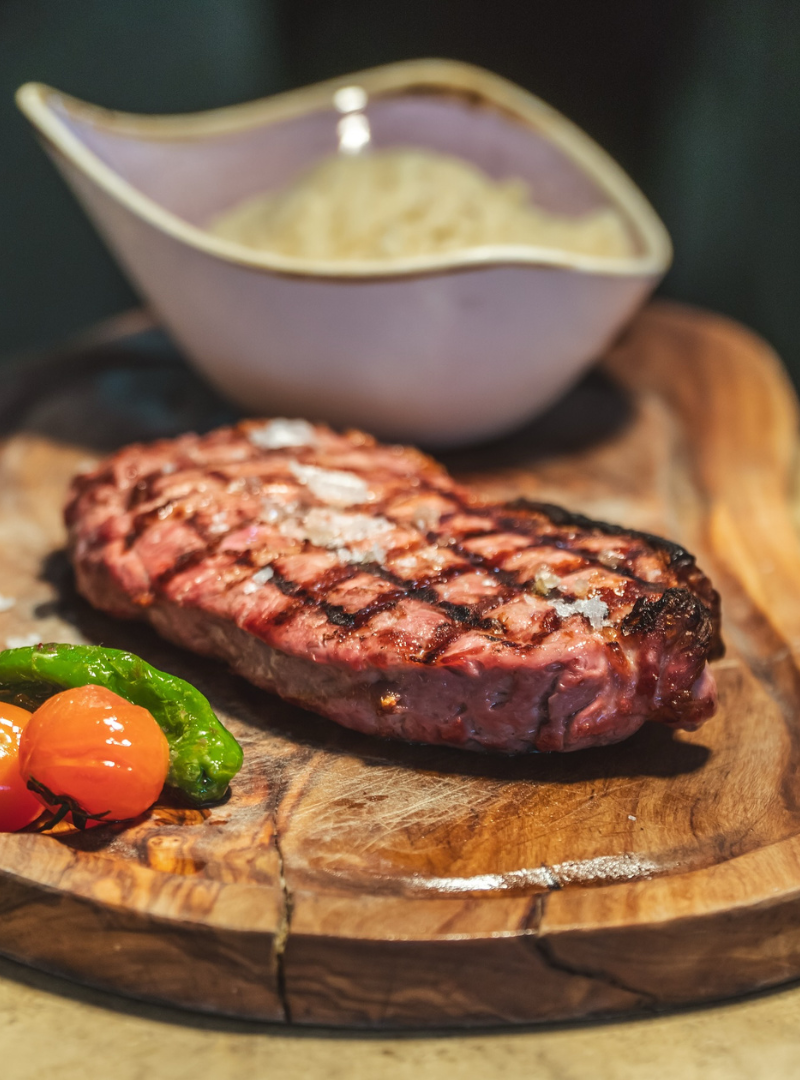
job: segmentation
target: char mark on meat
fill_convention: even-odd
[[[412,448],[381,445],[359,431],[339,435],[324,426],[276,419],[124,449],[75,482],[65,514],[79,590],[95,605],[116,615],[148,619],[166,637],[205,655],[218,657],[256,684],[357,730],[388,737],[498,751],[569,750],[618,741],[651,719],[691,730],[713,714],[717,698],[706,661],[721,654],[718,595],[686,550],[658,537],[599,522],[552,505],[521,500],[508,504],[490,503],[456,482],[436,463]]]

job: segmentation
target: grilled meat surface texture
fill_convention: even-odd
[[[381,445],[362,432],[339,433],[304,421],[270,420],[123,449],[74,482],[66,516],[78,589],[93,605],[116,616],[148,619],[163,636],[198,653],[221,659],[256,685],[361,732],[411,741],[508,752],[572,750],[624,740],[649,719],[692,730],[716,711],[716,689],[706,661],[721,653],[718,596],[689,553],[665,540],[576,516],[558,507],[522,501],[509,505],[487,502],[454,481],[441,466],[412,447]]]

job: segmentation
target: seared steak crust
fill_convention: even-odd
[[[506,505],[487,502],[457,483],[436,463],[412,448],[382,445],[358,431],[341,434],[300,421],[274,420],[126,448],[75,480],[65,515],[79,590],[96,606],[118,616],[148,619],[165,636],[197,652],[220,658],[257,685],[360,731],[409,740],[506,751],[569,750],[621,740],[650,719],[691,730],[715,712],[716,692],[705,661],[721,654],[718,596],[689,553],[667,541],[524,500]]]

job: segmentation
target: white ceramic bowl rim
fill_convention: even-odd
[[[78,100],[40,83],[26,83],[17,91],[16,104],[51,146],[136,216],[175,239],[228,262],[274,273],[305,277],[382,279],[510,264],[560,267],[573,271],[612,276],[648,276],[664,274],[672,259],[672,247],[667,231],[644,196],[617,163],[585,133],[537,97],[501,77],[469,64],[443,60],[419,60],[392,64],[338,78],[260,100],[194,114],[166,116],[149,116],[116,112]],[[642,253],[627,257],[603,257],[525,245],[490,245],[449,252],[387,260],[319,261],[252,249],[219,237],[185,221],[137,189],[87,147],[58,114],[53,103],[80,120],[122,136],[152,140],[196,140],[273,123],[330,107],[337,90],[356,84],[371,98],[414,92],[469,94],[537,131],[557,147],[592,180],[635,231]]]

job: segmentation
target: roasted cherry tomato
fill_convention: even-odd
[[[84,825],[96,818],[112,821],[137,817],[156,801],[167,776],[169,765],[169,746],[166,738],[149,711],[100,686],[88,685],[57,693],[38,708],[25,728],[20,743],[20,771],[26,782],[32,783],[42,802],[53,809],[69,807],[74,824]]]
[[[15,831],[29,824],[42,813],[42,805],[28,789],[20,771],[19,750],[21,735],[33,715],[26,710],[16,706],[0,702],[0,831],[5,832]]]
[[[219,801],[227,794],[231,780],[241,768],[243,755],[241,746],[219,721],[206,698],[187,682],[155,668],[131,653],[99,646],[49,643],[0,651],[0,687],[7,695],[32,693],[36,695],[44,684],[52,686],[53,692],[81,687],[89,683],[102,686],[150,712],[165,734],[170,745],[170,771],[167,782],[182,791],[193,803],[202,804]]]

